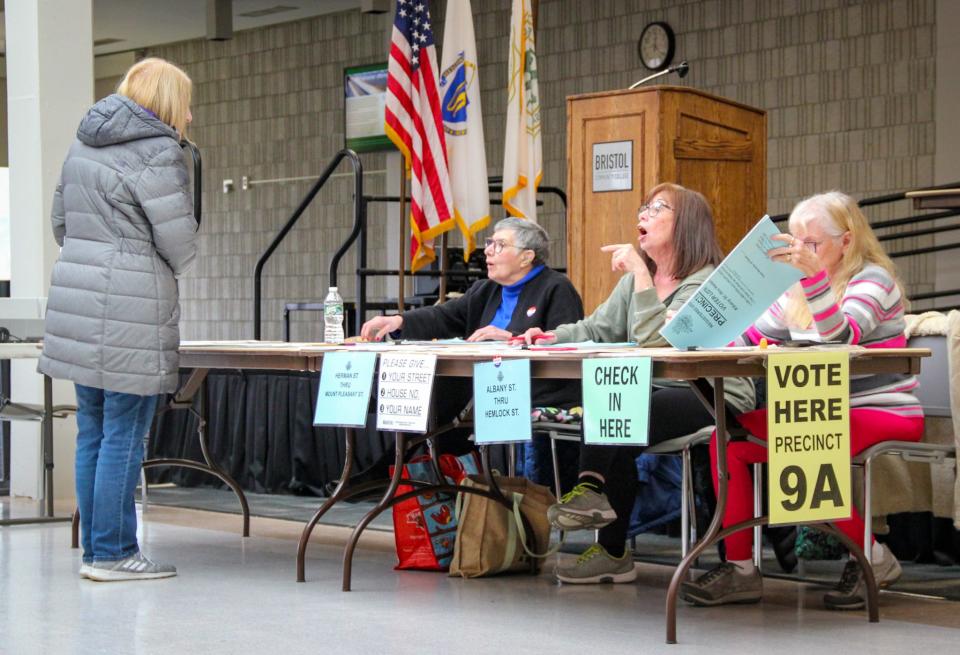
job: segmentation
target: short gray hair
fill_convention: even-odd
[[[494,228],[494,232],[502,230],[509,230],[515,233],[515,245],[523,249],[531,249],[534,253],[534,264],[545,264],[549,258],[549,235],[541,226],[529,220],[512,217],[508,217],[497,222]]]

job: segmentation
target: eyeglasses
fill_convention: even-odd
[[[495,255],[501,254],[504,248],[516,248],[519,250],[525,250],[522,247],[506,243],[502,240],[496,240],[488,237],[484,242],[484,250],[492,250]]]
[[[818,241],[816,240],[804,240],[801,242],[804,247],[814,253],[817,253],[819,247],[827,240],[836,240],[840,239],[843,235],[834,236],[830,235],[827,235],[826,238]]]
[[[674,208],[671,207],[661,199],[658,199],[651,203],[642,205],[638,211],[638,220],[643,213],[646,213],[649,218],[656,218],[662,209],[668,209],[672,210]]]

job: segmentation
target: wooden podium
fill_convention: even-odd
[[[718,236],[724,252],[728,252],[766,211],[766,112],[693,89],[669,86],[654,86],[638,89],[579,95],[567,97],[568,199],[567,222],[567,268],[570,279],[583,297],[585,311],[589,313],[607,297],[621,275],[610,271],[608,257],[598,249],[604,244],[636,242],[637,211],[646,193],[660,182],[674,182],[703,193],[713,208]]]

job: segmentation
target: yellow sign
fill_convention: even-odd
[[[798,354],[772,354],[767,359],[769,477],[768,484],[770,524],[820,522],[849,518],[851,505],[849,411],[849,361],[847,352],[810,352]]]

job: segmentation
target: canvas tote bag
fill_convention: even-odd
[[[553,554],[557,549],[547,550],[550,536],[550,526],[547,519],[547,508],[557,501],[548,488],[520,477],[497,477],[497,484],[505,497],[514,502],[514,512],[492,499],[473,494],[460,492],[457,499],[459,521],[453,556],[450,567],[450,575],[468,578],[485,576],[508,572],[529,571],[533,562],[534,570],[539,571],[540,559]],[[464,486],[490,490],[481,476],[469,475],[460,483]],[[521,513],[527,519],[535,536],[535,546],[527,535],[519,518]],[[545,552],[534,552],[534,548]]]

